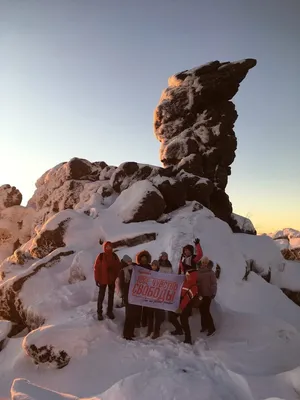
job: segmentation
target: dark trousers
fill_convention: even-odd
[[[112,312],[113,308],[113,304],[115,288],[115,284],[108,284],[110,285],[100,285],[99,290],[97,306],[97,311],[98,315],[102,315],[103,309],[103,302],[105,295],[107,286],[108,286],[108,301],[107,312]]]
[[[210,332],[215,330],[215,327],[213,319],[210,312],[211,298],[207,296],[205,296],[200,304],[199,308],[201,319],[201,323],[202,329],[206,329]]]
[[[136,327],[139,328],[142,326],[143,327],[147,327],[148,319],[148,312],[149,308],[147,307],[138,306],[139,308],[139,315],[137,318],[136,323]]]
[[[180,322],[179,324],[178,317],[179,315],[173,312],[169,312],[169,320],[178,332],[183,330],[185,335],[185,341],[191,341],[191,333],[189,323],[189,317],[192,315],[193,301],[191,301],[182,312],[180,315]]]
[[[152,308],[148,308],[147,313],[147,315],[148,334],[154,333],[159,335],[161,326],[164,320],[164,314],[165,314],[164,310],[156,309]]]
[[[134,334],[135,325],[137,320],[140,317],[140,313],[139,306],[133,305],[129,303],[125,304],[125,319],[123,331],[123,337],[126,338],[133,338]]]

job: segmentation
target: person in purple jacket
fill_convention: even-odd
[[[199,309],[201,317],[201,332],[207,332],[207,336],[212,336],[216,331],[213,319],[210,310],[211,301],[215,298],[217,291],[217,281],[215,273],[212,269],[214,263],[206,257],[203,257],[199,264],[198,275],[197,283],[199,296],[203,298],[200,304]]]

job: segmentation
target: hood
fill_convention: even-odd
[[[103,248],[104,252],[107,252],[106,248],[108,244],[112,245],[110,246],[113,247],[111,242],[109,241],[107,241],[103,243]]]
[[[161,259],[164,255],[167,259],[168,261],[168,254],[166,252],[162,252],[160,255],[159,259]]]
[[[140,261],[143,256],[146,256],[148,261],[148,265],[149,263],[150,265],[152,258],[149,252],[145,250],[140,251],[142,252],[137,253],[136,258],[136,263],[139,264],[140,264]]]
[[[189,244],[183,247],[183,253],[185,249],[189,249],[192,255],[194,254],[194,246]]]

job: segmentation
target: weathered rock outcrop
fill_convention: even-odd
[[[240,84],[250,69],[256,65],[256,59],[247,59],[239,62],[223,62],[215,61],[199,67],[181,72],[169,78],[168,88],[163,91],[159,104],[154,112],[154,127],[155,135],[161,143],[160,158],[165,167],[175,166],[197,176],[209,179],[214,185],[210,200],[210,208],[215,212],[217,216],[229,222],[232,211],[231,203],[224,191],[226,187],[228,178],[231,172],[230,165],[234,160],[237,141],[233,128],[237,115],[234,104],[230,101],[237,92]]]
[[[20,191],[15,187],[8,184],[7,184],[0,186],[0,210],[11,207],[16,205],[18,206],[21,204],[22,200],[22,195]]]
[[[0,210],[0,262],[10,255],[19,247],[30,239],[32,235],[32,226],[35,212],[32,208],[15,205],[4,209]]]
[[[49,218],[57,212],[67,209],[73,209],[80,199],[80,195],[83,190],[86,183],[94,182],[100,180],[109,180],[112,173],[116,167],[110,167],[104,162],[97,162],[93,163],[83,159],[74,158],[67,162],[62,163],[44,173],[36,182],[36,190],[33,196],[28,202],[28,206],[32,207],[36,212],[36,217],[34,223],[35,226],[40,226]]]

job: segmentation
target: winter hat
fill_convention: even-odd
[[[122,259],[122,261],[124,261],[126,263],[132,262],[132,258],[128,255],[124,255]]]
[[[107,251],[107,246],[111,246],[112,249],[113,247],[113,246],[111,242],[109,241],[107,241],[103,243],[103,247],[104,251]]]
[[[165,252],[161,252],[160,257],[163,257],[164,256],[168,258],[168,254]]]

